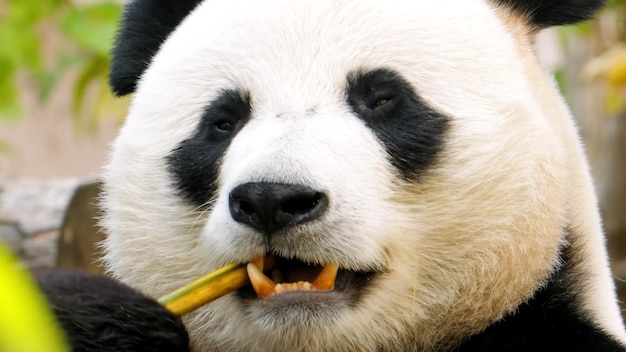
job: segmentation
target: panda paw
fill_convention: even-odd
[[[74,352],[95,352],[124,351],[128,352],[169,351],[183,352],[189,350],[189,339],[187,331],[180,319],[154,300],[115,280],[83,271],[73,270],[53,270],[36,273],[36,278],[68,338]]]

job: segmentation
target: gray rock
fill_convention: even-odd
[[[22,242],[22,253],[21,257],[29,268],[33,269],[50,268],[54,266],[57,259],[59,231],[57,230],[51,230],[49,231],[33,234]]]
[[[0,175],[0,240],[6,243],[14,252],[18,254],[29,268],[45,268],[54,266],[57,261],[58,246],[60,230],[66,210],[72,196],[82,181],[78,178],[56,179],[46,179]]]
[[[18,224],[16,221],[8,219],[0,219],[0,240],[7,245],[15,254],[20,254],[21,250],[21,245],[23,240],[25,236],[20,229]]]

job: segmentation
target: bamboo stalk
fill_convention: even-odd
[[[242,264],[229,264],[196,280],[185,286],[180,288],[175,291],[160,298],[158,301],[174,314],[181,316],[190,312],[245,285],[249,283],[246,266]]]

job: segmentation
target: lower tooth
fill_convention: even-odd
[[[314,290],[313,285],[309,282],[304,281],[300,281],[295,283],[288,283],[276,284],[273,291],[273,295],[281,294],[286,292],[299,291],[309,291]]]
[[[304,281],[300,281],[299,283],[298,281],[298,287],[299,289],[308,291],[312,290],[312,284],[309,282]]]

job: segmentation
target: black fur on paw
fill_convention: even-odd
[[[131,352],[135,351],[148,352],[184,352],[189,351],[189,339],[187,331],[180,319],[154,300],[121,283],[106,277],[77,270],[50,270],[36,273],[36,278],[46,296],[69,340],[74,352],[107,352],[120,351]]]

